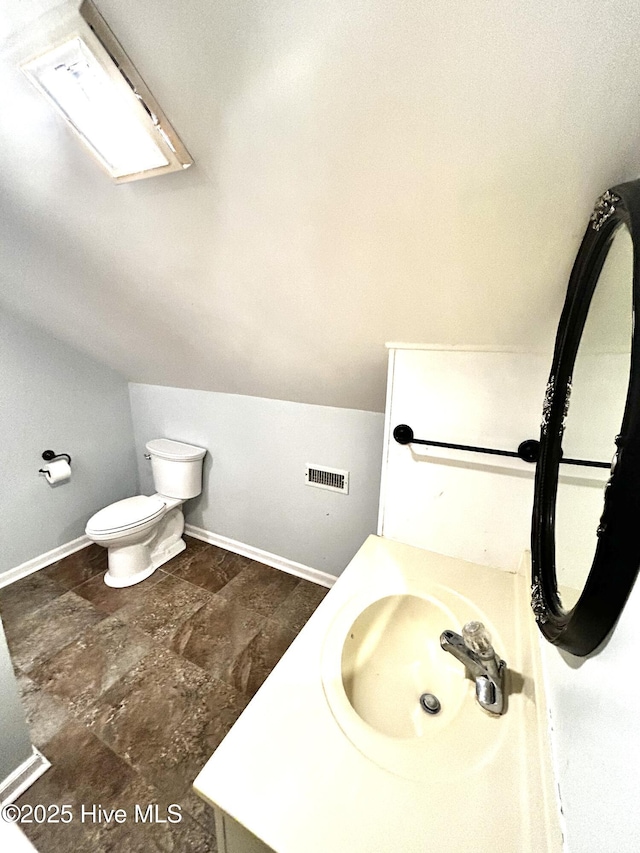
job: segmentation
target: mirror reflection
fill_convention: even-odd
[[[627,227],[621,224],[615,235],[595,289],[578,352],[572,378],[572,389],[562,448],[565,457],[610,462],[615,452],[614,438],[620,431],[629,379],[632,326],[632,296],[633,244]],[[597,530],[603,507],[603,494],[610,473],[607,469],[585,468],[563,464],[560,470],[556,508],[555,540],[557,589],[563,608],[566,612],[576,604],[591,569],[597,543]]]

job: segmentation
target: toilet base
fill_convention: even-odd
[[[185,549],[187,545],[182,537],[184,529],[184,518],[180,503],[165,514],[156,527],[138,537],[133,533],[129,540],[125,539],[123,544],[108,547],[108,570],[104,577],[105,585],[114,588],[123,588],[137,584],[149,577],[153,572]]]
[[[158,568],[186,549],[186,542],[181,537],[179,540],[172,543],[171,545],[160,552],[154,552],[152,555],[154,570]]]
[[[104,574],[104,583],[111,588],[124,588],[139,583],[147,578],[156,571],[156,567],[152,565],[151,566],[135,574],[121,577],[115,576],[108,571]]]
[[[111,574],[109,570],[104,574],[104,581],[106,585],[112,588],[123,588],[134,585],[141,582],[152,575],[158,568],[186,549],[186,542],[181,538],[169,547],[165,548],[162,552],[156,552],[152,554],[152,564],[140,571],[127,576],[119,576]]]

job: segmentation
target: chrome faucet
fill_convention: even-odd
[[[474,621],[466,624],[462,630],[462,635],[446,629],[441,635],[440,640],[441,647],[462,662],[470,675],[475,681],[477,702],[490,713],[498,716],[506,711],[504,686],[506,667],[506,663],[498,657],[491,643],[490,637],[484,625],[480,622]]]

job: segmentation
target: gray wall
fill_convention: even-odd
[[[383,414],[219,393],[140,384],[129,385],[142,492],[153,493],[150,465],[143,458],[145,442],[154,437],[168,437],[206,447],[203,495],[186,503],[186,521],[209,531],[338,576],[370,532],[376,530],[384,419]],[[350,471],[350,493],[344,495],[310,487],[303,482],[306,462]]]
[[[2,503],[0,515],[0,574],[80,536],[90,515],[113,501],[132,495],[138,490],[127,383],[123,377],[14,315],[0,311],[0,445],[2,453]],[[72,455],[72,479],[51,487],[37,471],[43,463],[41,455],[46,448]]]

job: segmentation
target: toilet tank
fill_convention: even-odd
[[[202,490],[202,467],[206,449],[176,441],[162,438],[151,440],[145,445],[151,460],[153,479],[156,491],[161,495],[185,500],[199,495]]]

